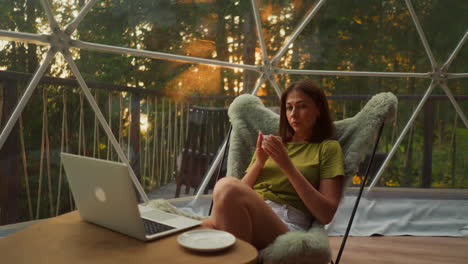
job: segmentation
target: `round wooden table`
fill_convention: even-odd
[[[35,224],[27,228],[0,239],[1,263],[33,263],[37,264],[46,263],[65,263],[69,264],[78,263],[98,263],[102,264],[135,263],[145,264],[150,263],[180,263],[189,264],[202,263],[206,264],[231,263],[235,264],[246,263],[255,263],[258,255],[257,250],[250,244],[238,239],[232,247],[222,251],[211,253],[199,253],[185,249],[177,243],[178,233],[149,242],[144,242],[80,220],[77,210],[57,217],[51,218]]]

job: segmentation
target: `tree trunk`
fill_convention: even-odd
[[[32,31],[30,32],[35,32],[36,30],[36,13],[35,9],[36,3],[39,1],[35,0],[28,0],[26,5],[27,19],[26,24],[27,22],[27,27]],[[37,47],[37,45],[33,44],[28,44],[27,47],[27,71],[31,72],[35,71],[38,65],[38,57],[36,53]]]
[[[244,17],[243,32],[244,37],[243,62],[244,64],[255,65],[255,57],[256,41],[257,37],[255,23],[254,18],[252,12],[246,12]],[[253,91],[255,83],[255,78],[257,75],[254,71],[244,70],[243,73],[244,91],[250,93]]]
[[[224,20],[226,13],[225,9],[226,1],[224,0],[217,0],[216,3],[217,16],[216,33],[216,37],[215,41],[216,45],[216,52],[217,56],[216,59],[222,61],[228,61],[227,47],[226,42],[226,27],[225,29],[226,24]],[[221,76],[220,81],[220,87],[222,87],[222,92],[224,92],[224,83],[223,78],[227,69],[221,68],[220,72]],[[245,85],[244,83],[244,87],[246,87]]]

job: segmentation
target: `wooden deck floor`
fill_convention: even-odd
[[[349,237],[347,243],[341,258],[340,263],[347,264],[399,264],[403,263],[416,264],[441,264],[445,263],[456,264],[468,264],[468,238],[442,237],[412,237],[408,236],[386,237]],[[333,260],[335,261],[343,237],[330,237],[330,243],[334,255]]]

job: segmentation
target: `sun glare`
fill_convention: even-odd
[[[197,93],[205,95],[214,94],[218,92],[220,88],[221,75],[221,71],[219,67],[217,67],[206,65],[193,65],[179,74],[166,85],[165,88],[169,93],[173,93],[177,94],[172,97],[175,99],[182,99],[182,93],[184,94]]]
[[[148,116],[146,114],[142,113],[140,113],[140,130],[142,134],[146,134],[149,129],[150,129],[151,125],[148,120]]]
[[[4,50],[6,47],[6,46],[9,42],[4,40],[0,40],[0,51]]]

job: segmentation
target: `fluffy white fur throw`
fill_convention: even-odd
[[[173,205],[168,201],[164,199],[154,199],[156,200],[151,200],[147,205],[147,206],[159,209],[166,212],[178,215],[181,215],[190,218],[198,220],[201,220],[207,218],[207,217],[191,214],[185,212],[179,209]]]
[[[274,113],[264,106],[259,97],[246,94],[238,97],[233,101],[229,108],[228,113],[233,128],[230,141],[228,160],[227,175],[240,178],[244,175],[245,170],[249,163],[255,150],[258,131],[262,131],[265,134],[277,134],[279,125],[279,115]],[[359,165],[365,157],[365,155],[372,147],[379,130],[380,124],[392,121],[396,115],[398,100],[392,93],[381,93],[372,97],[359,113],[350,118],[335,122],[337,138],[341,145],[345,156],[345,172],[346,176],[353,176],[358,171]]]
[[[312,263],[317,264],[325,264],[330,262],[331,258],[331,252],[326,231],[320,224],[314,224],[307,232],[303,231],[294,231],[286,233],[276,238],[276,240],[266,248],[261,251],[259,255],[259,263],[268,264],[308,264]]]

